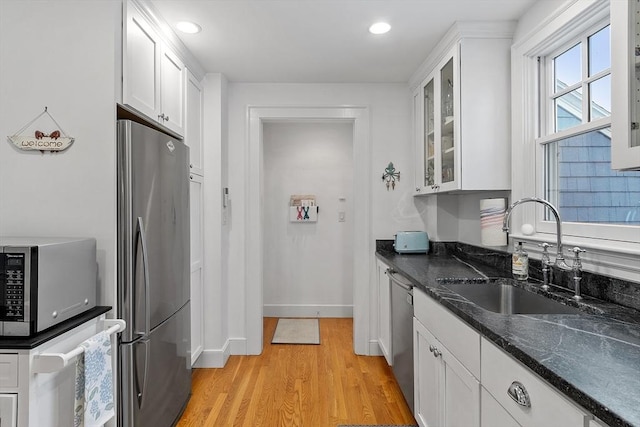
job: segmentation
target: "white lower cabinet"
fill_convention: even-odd
[[[422,427],[433,427],[441,425],[440,420],[440,400],[442,399],[441,370],[441,363],[433,355],[431,348],[435,345],[436,341],[420,321],[414,318],[414,415],[418,423]]]
[[[429,308],[435,308],[437,303],[421,291],[414,288],[414,368],[415,418],[421,427],[457,426],[474,427],[480,426],[480,382],[451,350],[446,343],[450,341],[453,347],[457,347],[460,336],[456,336],[456,330],[462,326],[466,329],[462,335],[469,333],[471,340],[467,342],[471,350],[460,356],[472,359],[476,366],[475,359],[479,359],[479,335],[443,309],[443,318],[438,321],[431,316],[434,312]],[[438,325],[435,329],[442,329],[444,333],[437,337],[428,326],[435,320]]]
[[[12,349],[0,348],[0,427],[65,427],[74,425],[76,359],[72,358],[68,364],[58,371],[42,373],[36,356],[44,353],[53,354],[70,352],[83,342],[104,329],[101,320],[103,316],[92,319],[32,349]],[[111,339],[112,346],[116,346],[115,334]],[[112,347],[112,359],[116,357],[116,350]]]
[[[7,394],[0,394],[0,427],[17,427],[17,409],[18,395],[6,393]]]
[[[387,273],[389,267],[378,259],[376,264],[377,270],[378,318],[378,341],[380,349],[389,365],[392,365],[392,356],[391,317],[391,306],[390,283]]]
[[[481,426],[486,427],[521,427],[519,423],[503,408],[491,394],[487,392],[485,388],[481,386]]]
[[[485,338],[424,292],[414,287],[414,376],[415,408],[414,415],[420,427],[585,427],[603,427],[588,412],[574,403],[533,372]]]
[[[541,378],[483,337],[481,347],[481,365],[482,375],[481,380],[483,387],[508,414],[515,420],[518,424],[504,424],[526,427],[546,426],[551,427],[584,427],[592,417],[550,386]],[[509,387],[519,387],[521,396],[526,392],[528,402],[519,403],[509,395]],[[487,426],[493,426],[490,422]]]

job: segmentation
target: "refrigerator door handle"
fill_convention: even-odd
[[[138,407],[141,409],[145,399],[145,392],[147,384],[148,375],[149,355],[149,343],[145,340],[143,340],[138,343],[138,345],[144,345],[144,365],[142,374],[142,378],[140,378],[137,361],[137,356],[135,356],[135,360],[133,365],[135,370],[134,374],[135,382],[135,393],[138,403]]]
[[[142,217],[137,217],[137,235],[138,233],[142,251],[142,255],[144,279],[144,294],[145,302],[144,300],[145,314],[145,328],[141,335],[147,336],[150,332],[150,295],[149,276],[148,259],[146,245],[146,240],[144,230],[144,226]]]

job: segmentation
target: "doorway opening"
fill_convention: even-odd
[[[370,265],[373,248],[370,236],[370,178],[369,113],[367,107],[248,107],[249,127],[248,167],[249,173],[246,205],[250,207],[246,214],[246,289],[245,296],[247,339],[247,354],[260,354],[262,350],[263,336],[265,258],[263,249],[265,244],[265,173],[265,127],[272,123],[318,122],[342,124],[351,128],[353,145],[352,144],[351,221],[352,236],[351,247],[353,257],[352,261],[354,350],[357,354],[370,354],[369,329],[369,308],[370,302],[369,287]]]
[[[264,317],[352,317],[353,291],[353,221],[351,207],[353,188],[353,123],[345,121],[306,121],[275,121],[263,123],[263,141],[264,189],[263,204],[264,226],[263,257],[263,297]]]

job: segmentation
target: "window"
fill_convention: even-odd
[[[579,34],[561,41],[559,47],[540,57],[538,70],[540,85],[539,105],[540,115],[540,135],[536,141],[542,152],[542,188],[539,194],[557,207],[564,223],[575,223],[583,226],[570,229],[577,235],[592,236],[596,225],[640,226],[640,172],[619,172],[611,169],[611,67],[610,26],[607,20],[581,30]]]
[[[581,0],[567,3],[567,7],[555,10],[540,24],[529,29],[525,27],[521,37],[515,39],[512,51],[512,171],[512,200],[534,196],[545,198],[558,207],[562,221],[562,238],[565,248],[565,256],[569,256],[567,249],[575,245],[587,250],[582,260],[586,270],[634,281],[640,273],[640,225],[638,221],[640,202],[640,174],[612,171],[610,167],[611,121],[617,119],[616,110],[611,109],[611,89],[616,87],[616,76],[611,74],[611,66],[622,53],[620,49],[611,48],[610,33],[620,22],[609,22],[609,0]],[[512,237],[527,242],[530,255],[540,258],[541,250],[534,244],[542,242],[555,243],[556,226],[547,209],[539,204],[527,203],[512,218]],[[519,228],[526,223],[534,224],[534,235],[524,235]]]

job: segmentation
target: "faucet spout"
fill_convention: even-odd
[[[512,203],[507,209],[504,217],[502,230],[509,233],[510,227],[509,221],[512,212],[515,207],[521,204],[529,202],[539,203],[542,204],[548,208],[554,216],[556,224],[557,244],[557,251],[555,263],[555,266],[563,270],[571,270],[571,267],[567,265],[563,254],[561,224],[560,216],[558,211],[549,201],[536,197],[526,197],[518,200]]]

